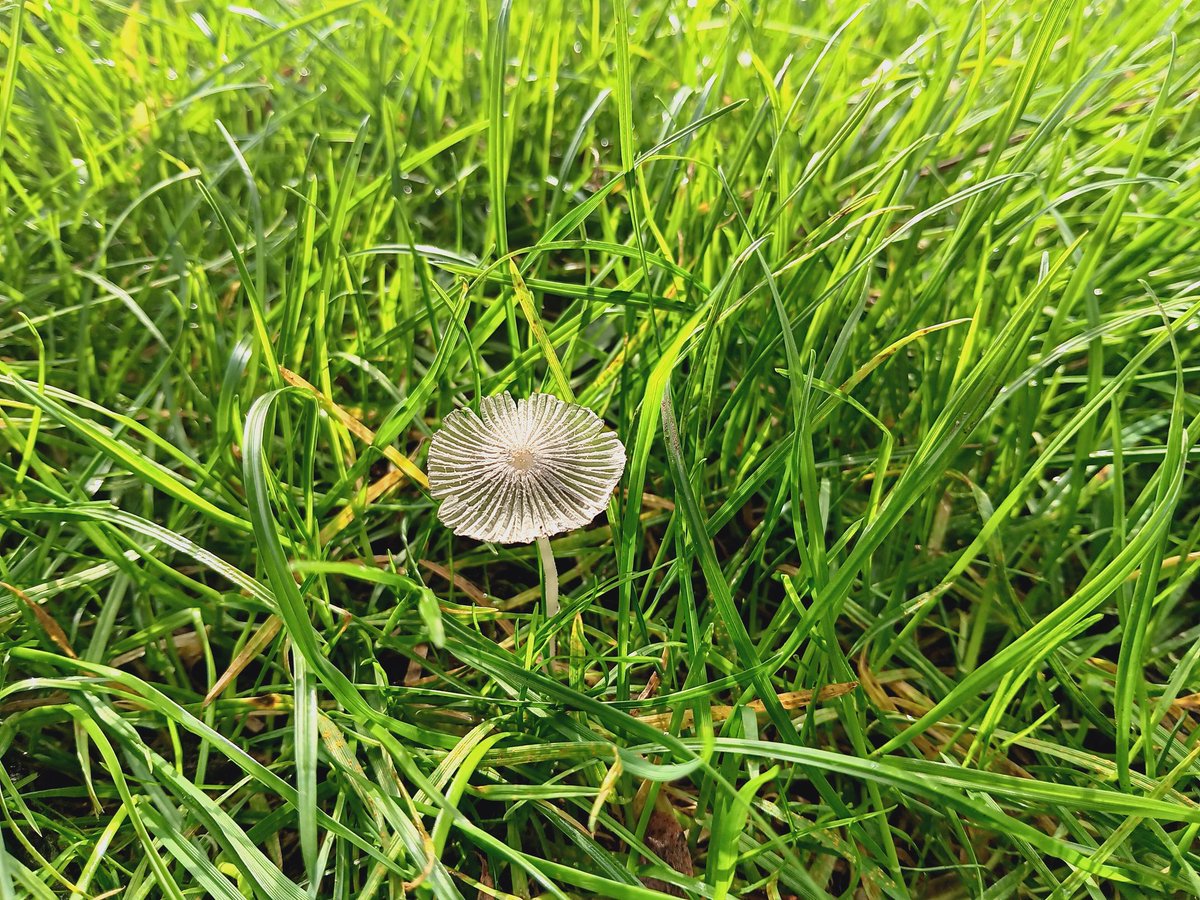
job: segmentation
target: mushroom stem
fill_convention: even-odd
[[[545,614],[547,620],[552,619],[560,610],[559,600],[558,575],[549,538],[543,535],[538,537],[536,541],[543,570],[545,601]],[[554,656],[556,652],[556,641],[552,635],[548,642],[548,651],[550,656]]]

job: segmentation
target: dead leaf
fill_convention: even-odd
[[[688,844],[686,833],[680,824],[665,792],[660,790],[656,797],[654,808],[651,813],[644,838],[646,846],[675,871],[688,876],[694,876],[694,864]],[[687,895],[679,888],[657,878],[645,878],[644,883],[647,888],[660,891],[671,896],[682,897]]]

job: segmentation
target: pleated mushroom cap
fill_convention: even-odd
[[[626,457],[622,443],[591,410],[540,392],[515,402],[508,392],[481,400],[480,415],[465,407],[446,416],[430,447],[427,464],[431,495],[442,502],[438,512],[440,521],[461,536],[494,543],[527,543],[584,526],[604,509],[624,469]]]

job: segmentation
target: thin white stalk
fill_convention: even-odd
[[[545,603],[545,614],[547,621],[557,614],[560,608],[559,601],[558,574],[549,539],[545,536],[539,536],[536,541],[543,570]],[[552,635],[548,643],[548,654],[553,657],[556,653],[556,640]]]

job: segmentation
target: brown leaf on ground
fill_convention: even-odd
[[[644,839],[646,846],[675,871],[688,876],[694,875],[694,864],[685,833],[676,816],[665,793],[660,790],[648,823]],[[682,890],[659,879],[647,878],[643,882],[647,888],[678,897],[686,896]]]

